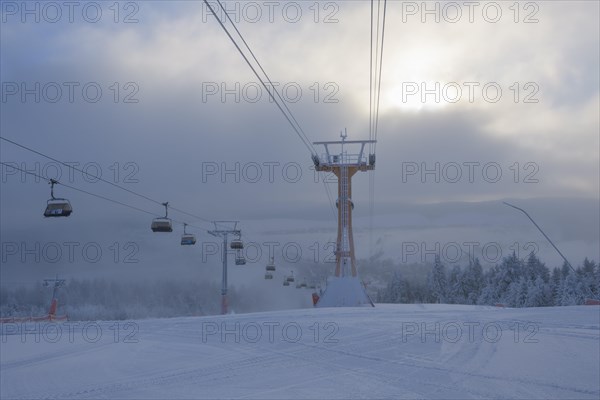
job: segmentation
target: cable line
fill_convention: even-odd
[[[272,92],[258,72],[224,24],[218,16],[212,6],[205,0],[204,2],[211,12],[219,24],[251,69],[254,74],[259,80],[281,112],[312,155],[316,155],[317,153],[313,145],[283,98],[273,83],[269,76],[243,36],[227,12],[220,0],[216,0],[227,19],[234,29],[260,70],[264,75],[273,90]],[[334,216],[334,221],[336,217],[333,202],[331,195],[330,190],[325,181],[323,173],[320,173]],[[276,99],[273,93],[274,92],[277,97]]]
[[[385,29],[386,15],[387,4],[387,0],[384,0],[383,13],[382,29],[381,40],[381,47],[379,65],[378,81],[377,96],[377,100],[375,120],[374,140],[376,140],[378,131],[379,112],[380,98],[381,88],[382,68],[384,48]],[[376,142],[374,145],[374,149],[376,149]]]
[[[4,137],[0,136],[0,139],[26,150],[68,167],[80,172],[90,178],[96,179],[103,182],[149,201],[162,206],[162,202],[158,201],[147,196],[119,185],[103,178],[90,173],[43,153]],[[212,221],[197,215],[188,212],[174,207],[169,207],[173,210],[181,213],[212,224]],[[21,170],[11,165],[10,165],[8,166]],[[63,186],[67,186],[65,184],[61,183]]]
[[[379,116],[381,87],[384,47],[387,4],[387,0],[384,0],[383,9],[383,14],[381,11],[381,0],[377,1],[377,16],[375,42],[374,46],[374,26],[375,22],[374,7],[374,0],[371,0],[370,43],[370,67],[369,98],[369,140],[377,140]],[[373,253],[373,224],[374,208],[375,186],[375,170],[369,172],[369,245],[370,257]],[[376,142],[370,145],[370,153],[375,155],[376,149]],[[380,20],[381,22],[381,42],[379,41],[380,35]],[[374,53],[373,48],[375,46],[375,57],[373,57]]]
[[[113,199],[94,193],[51,179],[24,169],[15,166],[5,162],[0,162],[0,164],[5,166],[22,172],[36,177],[44,180],[48,182],[53,182],[62,186],[97,198],[132,209],[156,217],[157,214]],[[187,224],[189,226],[202,230],[203,228]],[[184,222],[173,220],[175,222],[179,224],[184,224]]]
[[[312,154],[316,153],[314,147],[308,138],[301,126],[298,122],[289,108],[287,104],[280,94],[276,89],[275,86],[250,47],[237,27],[237,26],[231,19],[220,0],[217,0],[222,10],[242,41],[246,47],[271,86],[288,113],[289,115],[300,131],[304,138],[306,143],[309,143]]]
[[[301,131],[295,126],[290,117],[279,103],[262,78],[258,73],[250,61],[218,16],[213,8],[207,0],[203,0],[206,5],[211,11],[211,12],[219,24],[225,32],[253,72],[267,91],[274,102],[307,148],[311,153],[311,155],[315,153],[311,143],[303,136]],[[273,86],[273,91],[277,92],[276,88]],[[225,13],[228,17],[229,20],[229,17],[226,11]],[[216,1],[221,4],[219,0]],[[222,4],[221,7],[224,11]]]

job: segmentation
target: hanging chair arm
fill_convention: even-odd
[[[53,193],[54,185],[59,183],[58,182],[58,181],[54,179],[50,179],[49,183],[51,186],[51,196],[52,200],[55,200],[54,191]]]

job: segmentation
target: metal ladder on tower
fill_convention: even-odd
[[[341,245],[342,248],[340,257],[341,263],[341,276],[350,276],[350,262],[349,258],[350,254],[349,237],[349,230],[348,205],[349,201],[348,184],[348,166],[345,159],[346,154],[342,153],[340,157],[341,161],[340,172],[340,186],[341,190],[340,197],[340,208],[342,232]]]

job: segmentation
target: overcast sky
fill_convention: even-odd
[[[532,242],[551,266],[560,265],[560,259],[525,217],[501,204],[506,198],[527,208],[575,264],[586,256],[599,259],[599,2],[587,1],[482,2],[469,7],[463,3],[421,2],[388,1],[377,153],[374,218],[369,220],[369,174],[354,177],[357,257],[364,259],[379,249],[399,263],[409,243],[442,248],[449,243],[499,243],[505,255],[513,242],[524,252]],[[92,172],[122,186],[210,220],[239,219],[247,241],[300,242],[304,257],[312,257],[311,243],[318,240],[320,249],[335,237],[335,222],[323,183],[313,173],[309,154],[202,1],[136,1],[132,2],[75,2],[72,9],[62,3],[2,2],[0,75],[2,83],[1,136]],[[345,127],[350,139],[368,139],[370,11],[369,1],[287,2],[225,2],[243,35],[270,76],[285,91],[283,95],[310,141],[336,140]],[[165,266],[196,274],[202,249],[181,249],[177,242],[182,226],[176,225],[174,234],[161,236],[150,231],[151,216],[59,186],[56,193],[72,201],[75,213],[65,220],[46,220],[41,216],[50,192],[47,184],[3,166],[1,202],[2,280],[21,281],[58,272],[68,275],[152,271],[163,277]],[[57,172],[56,163],[1,141],[1,161],[55,177],[62,182],[161,215],[160,206],[101,182],[91,182],[63,167]],[[104,250],[99,264],[67,259],[65,242],[96,243]],[[172,218],[192,224],[201,241],[212,242],[206,222],[173,212]],[[43,248],[56,241],[64,251],[56,263],[49,263]],[[206,277],[219,279],[218,260],[215,255],[204,264]],[[245,279],[262,279],[264,256],[253,271],[237,274]],[[132,242],[140,263],[125,266],[122,261]],[[21,252],[40,244],[41,262]],[[239,169],[239,183],[234,173],[222,175],[221,171]],[[117,242],[120,254],[109,247]]]

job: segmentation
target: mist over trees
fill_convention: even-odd
[[[67,314],[70,320],[114,320],[213,315],[220,314],[221,306],[220,283],[170,280],[132,282],[102,279],[85,280],[71,279],[59,291],[57,296],[59,305],[57,315]],[[0,288],[0,317],[18,317],[41,316],[48,314],[52,290],[40,285],[36,286],[11,288],[4,287]],[[262,293],[250,287],[229,287],[228,296],[230,310],[237,313],[269,310],[281,305],[281,301],[274,305],[269,293]],[[288,308],[298,307],[297,304],[289,303]]]
[[[509,307],[529,307],[582,305],[586,298],[598,298],[600,291],[600,266],[586,258],[574,271],[566,264],[551,270],[532,253],[525,259],[520,259],[513,253],[494,266],[484,269],[477,258],[463,266],[457,265],[447,266],[436,256],[433,265],[419,264],[395,264],[393,260],[377,257],[368,261],[360,260],[362,277],[372,298],[379,303],[439,303],[481,305],[502,304]],[[212,315],[220,313],[220,282],[159,279],[155,281],[123,281],[103,279],[70,279],[58,291],[58,315],[67,314],[71,320],[113,320]],[[0,317],[25,317],[47,315],[52,291],[38,285],[26,287],[0,287]],[[289,297],[287,303],[269,291],[248,285],[239,287],[230,286],[228,295],[230,308],[233,312],[241,313],[310,306],[310,291],[306,291],[306,301],[303,305]],[[324,285],[324,280],[334,265],[327,265],[317,268],[307,263],[295,267],[298,276]]]
[[[574,271],[565,263],[561,268],[551,270],[532,253],[525,259],[519,259],[514,253],[503,259],[501,263],[490,268],[484,272],[479,260],[475,259],[466,266],[453,265],[450,270],[436,257],[434,264],[428,271],[425,283],[405,278],[401,273],[396,272],[386,286],[376,291],[376,301],[386,303],[435,303],[493,305],[500,304],[510,307],[566,306],[583,304],[586,298],[598,298],[600,291],[600,266],[586,258]]]

